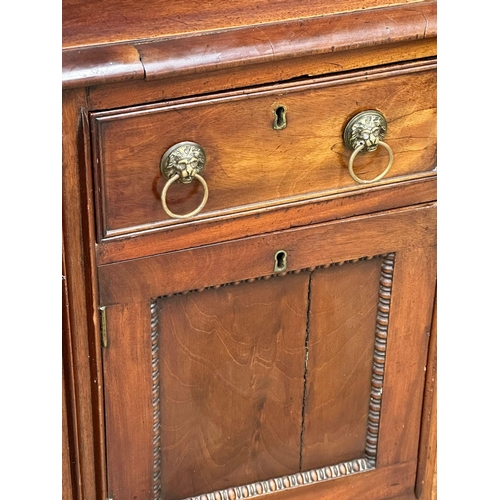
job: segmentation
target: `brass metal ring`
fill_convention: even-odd
[[[199,206],[194,210],[188,213],[183,215],[174,213],[168,208],[166,200],[167,191],[172,184],[180,179],[180,175],[176,174],[169,178],[164,187],[161,194],[161,199],[162,205],[164,210],[170,217],[180,219],[185,219],[197,215],[204,207],[208,199],[209,192],[207,183],[200,175],[196,173],[193,177],[197,179],[202,185],[204,189],[204,195],[202,200]]]
[[[387,166],[383,172],[374,178],[369,180],[364,180],[360,178],[355,174],[353,170],[353,166],[354,160],[358,153],[365,149],[365,145],[364,143],[355,148],[349,160],[348,168],[351,176],[356,182],[363,184],[367,184],[376,182],[383,178],[387,174],[391,168],[393,164],[394,158],[393,152],[390,146],[384,142],[379,140],[377,144],[384,147],[388,151],[389,155],[389,162]]]

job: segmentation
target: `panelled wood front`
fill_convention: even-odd
[[[106,408],[108,495],[115,500],[133,498],[178,500],[219,490],[221,498],[256,497],[275,490],[276,498],[301,498],[328,482],[328,491],[344,499],[347,492],[357,490],[362,499],[369,487],[372,499],[406,493],[414,482],[425,357],[435,279],[435,207],[423,206],[288,231],[100,267],[101,305],[106,306],[109,345],[103,350]],[[272,272],[274,252],[281,249],[288,251],[288,269],[279,277]],[[171,270],[177,267],[182,273],[178,281]],[[384,476],[383,485],[373,479]]]
[[[308,352],[310,362],[307,369],[304,432],[302,456],[302,469],[307,470],[364,456],[368,420],[367,403],[370,397],[376,318],[380,284],[380,276],[383,259],[380,257],[314,271],[311,281],[310,318]]]
[[[63,378],[71,388],[69,454],[75,461],[70,480],[63,483],[63,500],[240,500],[244,498],[282,500],[416,500],[423,475],[427,444],[424,389],[429,336],[435,290],[436,254],[436,0],[313,0],[306,2],[243,0],[190,3],[152,0],[146,6],[127,0],[63,0],[63,112],[64,282],[68,288],[68,347]],[[174,142],[199,141],[207,153],[208,204],[191,220],[171,220],[162,209],[160,195],[165,182],[159,171],[160,157]],[[365,109],[378,109],[388,120],[386,141],[394,151],[394,166],[385,178],[370,186],[358,184],[348,175],[349,154],[341,134],[350,117]],[[169,188],[168,205],[177,214],[192,210],[202,197],[199,182]],[[388,153],[380,147],[375,153],[357,156],[354,171],[362,178],[372,178],[386,166]],[[287,128],[273,130],[276,106],[287,107]],[[273,270],[276,251],[287,251],[287,269],[278,274]],[[99,343],[99,318],[106,331]]]
[[[162,482],[162,498],[172,500],[296,472],[299,467],[307,315],[303,312],[307,302],[309,275],[299,274],[282,279],[264,280],[158,299],[161,414]]]

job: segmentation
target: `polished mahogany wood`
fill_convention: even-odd
[[[388,121],[388,133],[385,140],[393,149],[396,160],[384,183],[431,171],[436,167],[436,76],[434,63],[402,69],[400,75],[383,71],[364,77],[332,81],[325,79],[317,82],[253,93],[248,92],[198,100],[113,112],[95,113],[93,120],[97,141],[95,148],[96,153],[98,202],[103,237],[180,223],[166,215],[159,198],[166,180],[161,175],[159,166],[163,153],[174,144],[187,140],[199,143],[206,151],[207,163],[202,175],[210,187],[208,202],[196,220],[303,199],[359,186],[348,173],[347,166],[352,151],[343,144],[342,134],[348,118],[363,109],[379,109]],[[167,199],[170,209],[176,213],[187,213],[199,205],[203,192],[203,186],[197,181],[189,185],[174,184],[169,190]],[[384,148],[379,148],[374,153],[357,156],[354,170],[363,178],[373,178],[388,165],[388,155]],[[273,130],[275,110],[279,105],[287,109],[287,127],[282,130]]]
[[[411,484],[414,476],[414,463],[405,463],[389,467],[382,467],[365,473],[362,481],[355,475],[337,479],[331,482],[325,481],[293,489],[286,492],[275,492],[271,498],[275,500],[364,500],[414,500],[414,492]]]
[[[314,271],[311,282],[311,305],[309,331],[307,378],[304,415],[305,415],[302,457],[302,469],[306,470],[363,456],[366,440],[368,409],[375,337],[375,328],[381,264],[382,259],[376,258],[370,260]]]
[[[151,449],[151,439],[145,439],[145,435],[149,437],[153,432],[152,401],[151,347],[150,328],[150,307],[148,302],[125,303],[105,308],[108,327],[114,334],[109,336],[108,347],[103,350],[104,394],[106,405],[106,442],[108,497],[115,499],[152,498],[152,473],[153,455]]]
[[[323,197],[319,200],[312,200],[285,204],[281,207],[256,211],[249,211],[244,213],[221,218],[215,221],[207,220],[196,223],[197,231],[192,231],[192,223],[135,234],[130,237],[109,239],[101,242],[97,249],[97,260],[100,265],[197,246],[255,235],[264,232],[274,231],[317,222],[342,219],[362,213],[369,214],[393,208],[400,208],[416,204],[436,201],[437,183],[435,174],[416,180],[402,181],[394,185],[377,185],[369,188],[365,187],[351,191]]]
[[[302,269],[323,264],[328,260],[334,262],[390,252],[400,248],[431,244],[435,241],[436,213],[435,204],[411,209],[404,209],[309,226],[203,247],[206,251],[199,253],[196,249],[174,252],[174,260],[168,253],[99,267],[99,284],[101,305],[134,301],[146,296],[153,297],[185,290],[194,290],[208,286],[273,274],[275,253],[282,248],[289,254],[287,269]],[[360,246],[359,235],[366,241],[364,246]],[[314,245],[310,244],[311,234],[314,238]],[[168,281],[163,278],[164,272],[169,276]]]
[[[72,416],[74,405],[74,401],[67,377],[71,377],[71,368],[69,365],[70,356],[69,345],[70,338],[69,317],[69,307],[68,292],[66,278],[67,275],[64,256],[64,246],[63,251],[62,269],[63,273],[62,286],[62,357],[62,500],[69,500],[76,497],[74,490],[75,480],[73,477],[80,473],[79,467],[76,467],[74,455],[75,446],[72,442],[74,435],[71,428]]]
[[[397,355],[401,361],[397,363],[388,363],[385,376],[383,404],[399,415],[397,421],[385,420],[382,413],[380,425],[380,440],[387,439],[388,444],[377,456],[377,467],[396,462],[404,462],[417,455],[418,449],[423,390],[422,378],[425,374],[425,368],[427,360],[427,348],[431,328],[436,279],[436,248],[423,247],[417,248],[406,247],[398,252],[393,285],[394,293],[390,304],[395,310],[389,323],[387,356]],[[411,293],[396,293],[396,290],[411,290]],[[401,379],[405,379],[405,384],[397,384]],[[407,269],[403,274],[397,269]],[[428,225],[427,231],[432,231]]]
[[[67,500],[74,498],[73,487],[72,471],[74,468],[71,463],[71,454],[73,447],[70,443],[70,436],[68,426],[68,407],[66,403],[65,384],[64,371],[63,369],[62,380],[63,391],[62,398],[62,499]]]
[[[319,17],[300,18],[290,21],[253,26],[195,36],[174,38],[164,41],[145,42],[137,45],[145,71],[146,81],[164,77],[176,77],[237,66],[242,67],[248,65],[279,61],[284,59],[301,58],[329,52],[339,52],[371,46],[402,42],[436,36],[435,16],[436,10],[436,2],[418,2],[411,5],[399,5],[371,10],[368,2],[364,2],[363,10],[357,9],[354,2],[349,4],[349,12],[335,15],[323,15]],[[341,7],[337,1],[336,8]]]
[[[162,499],[179,499],[206,492],[275,477],[298,471],[300,466],[301,426],[309,275],[299,274],[280,279],[235,285],[158,299],[161,412],[162,472]]]
[[[235,29],[197,30],[195,24],[188,27],[181,37],[169,32],[154,37],[152,22],[146,24],[150,39],[138,37],[137,41],[123,39],[111,41],[104,28],[97,31],[98,21],[90,24],[88,18],[72,20],[88,47],[78,44],[74,47],[66,34],[72,30],[63,28],[63,88],[70,88],[128,81],[168,78],[231,69],[317,56],[370,47],[404,43],[426,38],[436,39],[436,1],[414,2],[409,6],[404,4],[390,6],[386,0],[383,8],[369,9],[365,1],[361,11],[350,1],[348,12],[332,13],[332,6],[342,9],[342,5],[322,2],[322,8],[328,9],[328,15],[300,17],[274,22],[248,16],[252,9],[242,9],[238,12],[239,27]],[[137,20],[137,14],[150,15],[154,13],[155,5],[135,12],[132,28],[144,29]],[[119,11],[114,10],[110,13],[115,19],[111,25],[102,19],[107,28],[112,28],[117,35],[116,22]],[[272,13],[278,20],[280,14],[278,6],[273,3]],[[66,4],[62,14],[71,16],[72,7]],[[224,15],[223,21],[228,22],[226,5],[219,13]],[[106,9],[101,6],[95,11],[100,15],[105,14]],[[92,33],[83,33],[81,26],[90,27]],[[81,15],[85,8],[79,5],[75,12]],[[213,17],[204,17],[201,22],[212,21]],[[172,15],[171,9],[165,9],[170,20]],[[258,9],[257,13],[265,16],[264,9]],[[300,3],[293,3],[295,7],[304,8]],[[84,6],[92,8],[92,3],[88,2]],[[168,27],[164,24],[160,27],[168,31]],[[308,2],[307,9],[313,8]],[[205,3],[210,6],[216,3]]]
[[[332,481],[308,474],[308,483],[274,492],[270,499],[403,500],[430,499],[435,467],[435,330],[429,335],[435,290],[436,212],[435,109],[436,1],[399,0],[278,2],[239,0],[223,6],[219,0],[193,5],[184,2],[151,0],[146,8],[128,0],[63,0],[63,157],[63,445],[63,500],[175,500],[196,491],[207,491],[253,480],[276,486],[268,477],[364,455],[362,433],[374,372],[367,369],[376,331],[385,320],[380,314],[384,255],[393,255],[383,390],[374,470],[350,470]],[[110,163],[123,161],[138,186],[139,169],[131,149],[139,150],[149,184],[140,193],[158,200],[160,140],[158,117],[147,122],[158,110],[181,118],[164,122],[168,133],[202,131],[206,122],[214,132],[208,141],[228,154],[232,137],[243,143],[237,177],[217,183],[206,214],[194,221],[166,222],[160,207],[139,201],[143,215],[138,218],[125,176],[109,198],[107,165],[97,165],[103,151],[122,151]],[[341,151],[340,135],[333,141],[320,118],[337,127],[370,103],[348,92],[337,98],[338,89],[370,89],[375,82],[381,111],[393,102],[387,142],[397,128],[395,175],[371,187],[339,182],[327,174],[322,158],[335,155],[339,179],[346,174],[347,151]],[[301,123],[292,112],[287,130],[260,132],[260,108],[250,106],[248,126],[225,118],[240,118],[240,103],[277,101],[294,94],[293,109],[301,109]],[[271,144],[277,151],[269,165],[272,183],[263,188],[256,179],[263,169],[253,159]],[[121,130],[110,122],[121,114],[127,128],[135,112],[146,120],[141,132]],[[281,248],[288,252],[288,275],[273,276],[274,253]],[[107,348],[100,345],[99,306],[103,306],[109,329]],[[303,164],[303,157],[317,168],[301,170],[294,185],[283,173]],[[321,97],[326,79],[333,90],[329,100]],[[236,437],[217,441],[214,428]],[[241,179],[250,187],[248,195],[233,181]],[[203,109],[201,118],[191,119],[191,111]],[[217,169],[228,165],[215,155]],[[284,142],[291,148],[280,159]],[[293,393],[292,401],[286,406],[284,396]],[[203,344],[192,339],[207,336]],[[294,418],[283,417],[286,408]]]
[[[84,143],[82,133],[83,125],[80,112],[86,105],[85,90],[75,90],[63,92],[64,104],[62,118],[62,127],[64,138],[62,151],[63,235],[63,270],[66,286],[68,308],[67,325],[63,330],[65,351],[64,356],[67,369],[65,375],[71,402],[72,423],[73,435],[69,437],[73,445],[73,452],[75,459],[75,500],[93,500],[97,498],[97,491],[102,488],[102,475],[95,471],[101,462],[97,451],[100,446],[99,426],[95,426],[98,415],[98,386],[92,381],[96,379],[96,357],[93,314],[93,306],[96,296],[92,296],[92,281],[89,276],[91,254],[86,230],[88,219],[83,207],[92,202],[92,196],[88,196],[86,189],[88,179],[81,154]]]
[[[428,500],[436,500],[437,490],[437,389],[437,307],[435,302],[430,338],[428,358],[426,368],[426,380],[422,418],[422,422],[421,437],[419,451],[419,463],[415,491],[415,495],[417,499]]]
[[[333,13],[340,13],[394,5],[404,5],[408,11],[421,8],[418,1],[390,0],[340,0],[334,3],[323,0],[312,0],[306,5],[299,3],[291,3],[284,0],[277,0],[271,4],[259,2],[259,0],[236,0],[228,4],[219,0],[194,6],[181,1],[162,2],[158,0],[151,0],[146,10],[130,0],[110,0],[104,3],[94,0],[65,0],[63,5],[62,34],[63,48],[74,47],[148,39],[156,39],[177,36],[188,33],[201,33],[249,25],[264,24],[280,21],[324,16]]]
[[[353,429],[352,439],[331,446],[320,459],[362,454],[359,421],[366,419],[373,374],[368,359],[373,355],[376,301],[387,293],[383,287],[392,287],[388,321],[386,369],[376,459],[377,469],[389,466],[393,484],[400,486],[395,495],[414,485],[422,399],[428,334],[435,283],[435,206],[389,212],[380,216],[380,225],[374,215],[359,218],[366,226],[358,227],[349,220],[309,227],[261,237],[221,244],[149,258],[160,266],[156,267],[136,261],[101,267],[101,291],[112,284],[115,296],[108,296],[107,318],[109,342],[104,354],[108,456],[108,484],[116,500],[133,493],[139,499],[153,498],[155,487],[155,446],[159,443],[161,490],[168,499],[179,500],[185,496],[255,480],[266,481],[275,466],[293,449],[293,436],[300,436],[302,461],[320,460],[312,452],[317,445],[322,403],[315,393],[330,400],[328,412],[337,419],[323,419],[327,435],[346,438],[345,429]],[[287,249],[290,274],[255,281],[260,247],[271,261],[277,248]],[[381,248],[394,252],[389,279],[381,275],[381,258],[350,262],[346,261],[383,252]],[[297,423],[300,406],[300,387],[306,383],[303,408],[304,430]],[[328,376],[317,376],[330,358],[339,355]],[[397,465],[409,463],[413,474],[403,480]],[[363,472],[349,478],[357,487],[373,472]],[[233,282],[235,267],[242,267],[246,283]],[[290,401],[293,417],[284,418],[285,403],[274,405],[275,400]],[[250,447],[259,465],[237,455]],[[371,493],[373,498],[385,498],[387,482]],[[133,296],[125,287],[133,276],[138,286]],[[168,263],[188,271],[176,279]],[[333,328],[336,334],[322,345],[315,344]],[[274,395],[263,408],[257,402],[269,391]],[[344,263],[332,271],[319,269],[334,262]],[[342,389],[342,378],[350,377],[351,391]],[[196,290],[188,275],[201,276]],[[159,371],[159,393],[155,393],[156,365]],[[154,426],[156,412],[160,414],[158,436]],[[291,448],[277,448],[277,436]],[[290,487],[285,493],[294,499],[297,491]],[[295,467],[304,471],[297,452]],[[280,349],[270,347],[283,340]],[[335,480],[327,483],[336,491]],[[235,482],[229,485],[226,479],[233,477]],[[304,367],[305,344],[308,354]],[[329,382],[338,377],[339,385]],[[230,438],[225,446],[222,436]]]
[[[249,66],[238,67],[237,71],[231,68],[210,71],[210,79],[204,73],[196,73],[174,78],[167,77],[160,80],[136,80],[111,83],[106,79],[106,85],[95,85],[89,87],[89,109],[100,110],[143,104],[196,95],[202,95],[219,91],[266,84],[294,79],[299,75],[316,76],[328,74],[338,74],[346,71],[363,69],[368,74],[371,68],[391,64],[396,65],[403,61],[416,61],[437,56],[436,37],[425,37],[403,42],[371,46],[338,52],[329,52],[304,58],[285,59],[269,63],[260,63]],[[73,67],[72,74],[81,79],[76,73],[81,70],[86,73],[87,67],[79,69]],[[68,55],[64,58],[68,63],[72,57],[78,59],[77,55]],[[92,58],[89,54],[88,65],[92,65]],[[128,73],[124,72],[123,77],[127,77]]]
[[[131,45],[119,45],[117,46],[107,46],[101,47],[97,50],[79,50],[63,51],[63,88],[67,89],[72,88],[78,88],[86,85],[103,83],[108,81],[117,82],[141,79],[144,77],[144,69],[140,59],[140,55],[135,47]]]

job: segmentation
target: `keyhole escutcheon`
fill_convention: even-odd
[[[287,257],[287,252],[283,250],[278,250],[275,255],[275,259],[274,272],[282,272],[286,270],[287,262],[286,263]]]
[[[274,119],[273,129],[277,130],[281,130],[285,128],[286,128],[287,124],[286,115],[286,107],[282,105],[280,105],[275,108],[274,113],[275,114]]]

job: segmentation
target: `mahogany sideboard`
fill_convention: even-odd
[[[436,2],[406,0],[216,1],[206,2],[105,0],[63,0],[63,312],[63,500],[229,500],[242,499],[431,500],[435,478],[436,436],[436,343],[435,320],[436,262]]]

